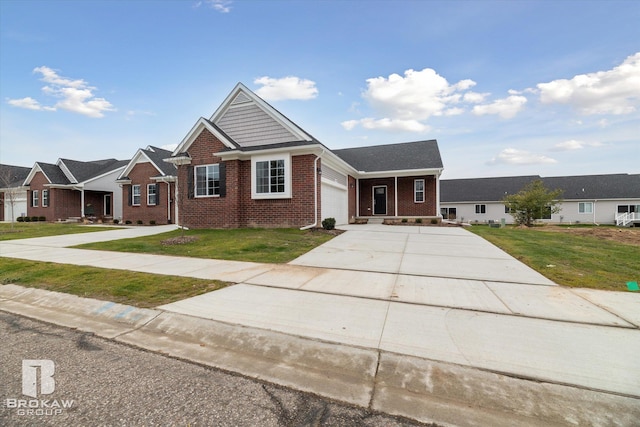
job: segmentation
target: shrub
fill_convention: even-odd
[[[118,219],[114,219],[113,222],[113,224],[117,225],[118,223],[119,225],[119,220]]]
[[[422,218],[417,218],[415,221],[415,223],[421,224],[422,222]]]
[[[322,221],[322,227],[326,230],[333,230],[335,227],[336,222],[335,218],[329,217],[331,218],[326,218],[323,220]]]
[[[137,220],[137,225],[142,225],[143,223],[143,221],[141,220]]]
[[[407,218],[402,218],[401,222],[403,223],[407,223],[408,222]]]
[[[438,220],[436,218],[432,218],[430,222],[432,222],[430,223],[434,225],[438,224]]]
[[[32,216],[31,219],[32,222],[38,222],[39,220],[39,216]]]
[[[46,222],[46,217],[44,216],[40,216],[39,219],[39,221]]]
[[[156,221],[154,220],[150,220],[150,225],[156,225]]]
[[[24,218],[24,222],[31,222],[31,217],[25,216]]]
[[[127,220],[126,219],[125,224],[129,225],[133,223],[131,222],[133,221]]]
[[[17,217],[16,221],[19,222],[24,222],[24,217],[22,216],[18,217]]]

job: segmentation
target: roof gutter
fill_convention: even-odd
[[[306,226],[301,227],[300,230],[307,230],[316,227],[318,223],[318,171],[317,167],[318,161],[324,153],[325,149],[323,148],[322,152],[318,155],[314,161],[314,219],[314,223]]]

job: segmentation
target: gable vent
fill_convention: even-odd
[[[231,104],[232,105],[244,103],[252,101],[251,100],[248,96],[243,93],[239,93],[235,98]]]

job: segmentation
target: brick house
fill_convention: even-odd
[[[115,179],[128,162],[114,159],[107,159],[87,162],[64,159],[60,159],[54,164],[36,162],[25,179],[23,185],[28,188],[27,195],[27,216],[34,216],[45,217],[47,221],[59,221],[73,218],[77,219],[84,218],[104,220],[118,219],[122,218],[121,188],[116,184]]]
[[[139,149],[115,181],[122,187],[123,220],[136,224],[140,221],[144,224],[170,224],[174,222],[174,201],[175,185],[177,169],[175,165],[165,162],[164,159],[171,156],[171,151],[149,145],[146,149]]]
[[[209,119],[200,118],[166,161],[177,168],[175,215],[178,224],[195,228],[275,227],[319,227],[323,218],[334,217],[339,224],[346,224],[360,217],[439,217],[439,179],[443,168],[436,140],[336,150],[332,151],[239,82]]]

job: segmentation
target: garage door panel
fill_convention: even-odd
[[[321,188],[321,211],[322,219],[332,217],[336,219],[336,224],[348,224],[348,203],[347,190],[348,189],[326,183],[322,183]]]

